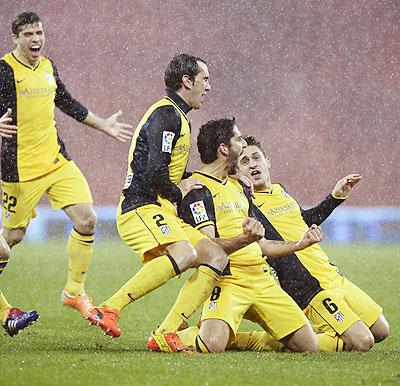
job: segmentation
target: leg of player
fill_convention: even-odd
[[[6,242],[9,246],[11,248],[15,245],[22,241],[23,238],[26,232],[27,227],[15,228],[8,228],[4,227],[2,231],[3,236]]]
[[[298,352],[314,352],[318,351],[318,340],[309,323],[307,324],[285,337],[279,340],[285,347],[291,351]]]
[[[167,316],[156,331],[155,333],[158,334],[177,331],[180,325],[188,320],[189,317],[194,314],[198,308],[202,306],[228,262],[228,257],[224,251],[217,244],[206,238],[199,241],[195,246],[197,258],[193,266],[198,268],[186,282],[181,289],[174,305]]]
[[[35,311],[31,311],[25,312],[17,308],[12,307],[8,302],[2,292],[0,290],[0,321],[6,331],[11,337],[17,334],[34,322],[39,318],[39,314]],[[8,262],[10,257],[10,249],[8,245],[2,236],[0,236],[0,274],[1,274]]]
[[[97,325],[108,335],[118,338],[121,334],[121,330],[117,324],[119,317],[119,313],[129,304],[163,285],[169,280],[194,265],[197,258],[197,253],[188,240],[181,240],[167,246],[160,256],[154,258],[148,262],[119,290],[111,297],[90,313],[87,318],[91,324]]]
[[[388,337],[390,328],[389,324],[384,316],[385,315],[380,315],[380,316],[374,324],[370,327],[370,331],[371,331],[374,337],[375,343],[378,343],[382,341]]]
[[[226,350],[241,351],[254,351],[258,352],[263,351],[271,351],[278,352],[284,350],[284,345],[278,341],[270,334],[265,331],[251,331],[249,332],[237,332],[235,340],[233,342],[229,342]]]
[[[374,343],[374,336],[368,328],[363,321],[359,320],[348,328],[344,333],[340,336],[344,343],[344,351],[351,351],[364,352],[368,351],[373,347]]]
[[[202,322],[200,329],[199,334],[196,338],[195,342],[197,351],[202,353],[223,352],[227,347],[231,331],[229,325],[225,321],[217,319],[207,319]]]
[[[93,251],[94,233],[96,221],[96,216],[92,204],[85,203],[67,206],[62,208],[72,221],[74,227],[71,233],[68,241],[67,250],[69,257],[69,268],[68,279],[64,289],[62,292],[61,299],[63,303],[81,312],[82,316],[86,316],[90,310],[94,308],[91,297],[85,293],[84,284],[85,276],[88,269]]]

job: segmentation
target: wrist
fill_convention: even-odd
[[[340,194],[333,191],[332,190],[332,194],[331,192],[333,198],[341,200],[343,200],[347,198],[347,195]]]

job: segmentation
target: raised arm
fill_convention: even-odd
[[[315,224],[319,225],[325,221],[330,215],[336,207],[343,203],[349,193],[356,183],[357,184],[362,178],[362,176],[358,174],[351,174],[339,180],[336,184],[331,194],[325,197],[323,201],[317,205],[309,209],[305,210],[302,209],[301,213],[304,220],[308,226]]]

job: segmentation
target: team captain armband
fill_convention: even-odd
[[[184,198],[178,208],[178,212],[179,216],[187,223],[191,225],[196,228],[200,228],[209,225],[215,225],[215,211],[211,193],[208,188],[204,187],[202,189],[198,189],[190,191]]]

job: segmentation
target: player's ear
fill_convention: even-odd
[[[222,143],[219,146],[218,150],[221,154],[222,155],[225,157],[227,157],[229,154],[229,148],[226,144]]]
[[[185,89],[190,90],[192,89],[193,83],[193,82],[188,75],[183,75],[182,78],[182,84]]]

